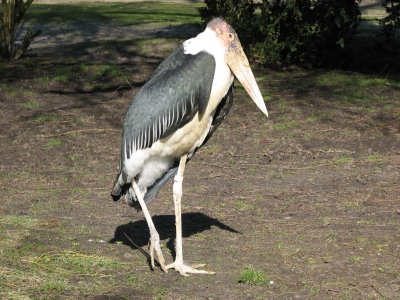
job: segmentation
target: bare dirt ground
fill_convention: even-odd
[[[331,84],[340,79],[341,71],[293,70],[284,74],[266,69],[254,69],[267,102],[270,118],[264,118],[242,89],[237,89],[233,111],[206,146],[199,151],[186,168],[183,199],[184,260],[195,263],[203,262],[217,275],[183,278],[173,271],[165,275],[159,268],[151,272],[147,256],[148,229],[143,216],[123,203],[113,204],[109,192],[117,171],[122,120],[130,100],[155,68],[182,39],[171,39],[108,41],[105,32],[86,40],[73,40],[80,34],[71,27],[64,36],[54,32],[49,35],[45,53],[39,45],[47,42],[38,38],[28,59],[4,67],[0,74],[0,195],[2,200],[0,240],[2,259],[0,273],[0,297],[14,299],[400,299],[400,124],[399,85],[383,81],[383,87],[378,90],[368,84],[362,89],[377,98],[375,102],[353,102],[344,100],[345,86]],[[43,255],[63,251],[95,254],[119,260],[123,267],[101,268],[101,276],[73,273],[67,276],[67,288],[38,289],[45,284],[31,274],[47,271],[53,278],[66,274],[38,262]],[[163,250],[168,263],[174,256],[174,218],[171,186],[167,185],[149,207],[163,242]],[[250,285],[236,281],[241,270],[250,265],[268,275],[268,284],[261,286]],[[161,36],[168,30],[174,34],[174,28],[143,30],[130,37]],[[35,225],[26,227],[3,221],[12,218],[38,219]],[[22,275],[14,282],[5,279],[11,271]],[[344,72],[356,81],[363,79],[361,74]],[[323,84],[316,78],[328,73],[329,83]],[[29,258],[29,253],[37,255],[35,260]],[[108,28],[117,32],[122,28]]]

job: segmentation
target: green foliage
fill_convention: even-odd
[[[296,63],[305,66],[309,66],[321,63],[329,57],[338,53],[343,49],[350,44],[354,31],[358,27],[360,20],[360,12],[358,7],[359,1],[335,0],[298,1],[292,0],[283,1],[277,0],[270,2],[264,1],[262,7],[262,12],[260,28],[264,40],[257,43],[257,49],[262,63],[269,64],[277,62],[290,63]]]
[[[202,20],[207,22],[216,17],[221,17],[233,27],[239,35],[242,45],[246,48],[250,44],[257,40],[258,27],[255,15],[255,11],[260,5],[251,0],[205,0],[206,7],[198,8],[199,13]]]
[[[215,0],[205,0],[207,7],[199,9],[202,20],[208,20],[213,16],[221,16],[234,27],[239,36],[245,49],[250,43],[254,44],[255,55],[262,64],[290,63],[296,63],[303,66],[308,66],[319,64],[332,56],[345,50],[350,44],[355,30],[359,24],[361,14],[358,5],[361,0],[352,1],[344,0],[306,0],[302,1],[290,0],[284,0],[263,1],[257,4],[250,0],[233,0],[229,1]],[[255,12],[256,8],[260,8],[262,16],[256,17]]]
[[[396,54],[396,48],[399,44],[396,38],[396,34],[400,26],[400,0],[383,0],[382,5],[386,10],[388,14],[387,16],[379,20],[379,23],[382,28],[382,33],[391,44],[394,54]]]

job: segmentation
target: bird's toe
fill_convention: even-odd
[[[189,277],[189,274],[209,274],[211,275],[216,273],[212,271],[200,270],[196,268],[204,267],[206,265],[204,264],[198,264],[191,266],[186,265],[175,261],[175,262],[166,266],[166,269],[172,269],[172,268],[179,272],[180,274],[181,275],[185,277]]]

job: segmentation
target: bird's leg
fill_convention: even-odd
[[[199,264],[192,267],[190,266],[184,265],[183,261],[182,238],[182,231],[181,208],[182,186],[183,179],[183,175],[186,163],[187,155],[181,156],[181,158],[178,170],[176,175],[174,179],[173,192],[174,201],[175,209],[176,233],[175,247],[176,253],[176,257],[174,263],[166,266],[167,269],[172,268],[178,271],[182,275],[186,277],[190,276],[186,273],[211,274],[215,274],[215,272],[194,269],[196,268],[205,266],[205,264]]]
[[[169,271],[165,267],[165,261],[161,249],[160,244],[160,240],[159,235],[155,227],[142,195],[138,186],[135,180],[133,178],[132,183],[133,189],[139,202],[145,217],[150,231],[150,251],[151,265],[153,269],[155,268],[154,261],[154,250],[155,250],[157,257],[162,269],[166,274]]]

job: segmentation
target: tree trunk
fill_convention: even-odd
[[[39,35],[42,31],[41,29],[37,30],[33,35],[33,29],[31,28],[29,28],[25,36],[23,43],[20,48],[17,49],[14,54],[12,59],[14,60],[18,60],[22,54],[26,51],[30,44],[34,39],[35,37]]]
[[[2,0],[3,16],[1,26],[1,36],[0,34],[1,42],[1,46],[0,53],[3,58],[10,60],[11,56],[14,51],[14,39],[15,33],[14,24],[14,20],[15,2],[12,0],[9,2],[6,0]]]
[[[2,0],[2,8],[3,14],[0,22],[0,57],[7,60],[12,61],[19,58],[27,49],[36,36],[40,34],[42,30],[39,30],[34,33],[31,27],[26,34],[22,45],[19,49],[15,49],[15,42],[14,40],[16,31],[26,12],[34,0],[27,0],[25,3],[24,0]]]

